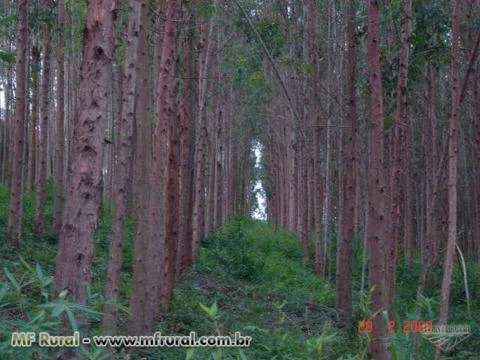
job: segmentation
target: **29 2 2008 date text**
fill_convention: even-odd
[[[386,329],[387,334],[392,334],[397,331],[397,326],[400,326],[402,333],[431,333],[433,330],[433,322],[430,320],[404,320],[399,324],[394,320],[390,320],[388,325]],[[373,331],[373,320],[361,320],[358,322],[357,329],[358,333],[363,334],[367,334]]]

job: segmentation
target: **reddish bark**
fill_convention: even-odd
[[[199,61],[199,79],[198,102],[198,129],[199,135],[196,147],[195,160],[196,165],[195,174],[195,190],[193,214],[192,237],[192,253],[194,258],[196,256],[205,232],[205,180],[208,133],[206,121],[205,105],[206,99],[206,85],[207,87],[206,77],[208,66],[208,59],[209,55],[208,47],[209,37],[211,26],[204,18],[200,24]]]
[[[138,43],[136,90],[133,148],[133,165],[132,176],[135,213],[135,233],[132,287],[129,309],[130,313],[129,334],[141,334],[144,323],[146,298],[149,293],[147,287],[148,273],[152,270],[147,268],[148,242],[149,237],[148,220],[148,205],[150,190],[148,184],[148,173],[150,168],[152,155],[152,79],[150,58],[148,52],[148,35],[147,26],[149,19],[149,11],[148,0],[142,0],[141,4]]]
[[[408,123],[406,127],[406,152],[405,167],[406,171],[405,188],[405,245],[405,255],[408,269],[412,271],[413,267],[415,241],[414,224],[414,186],[412,157],[412,142],[411,125]]]
[[[475,121],[474,125],[475,131],[475,141],[474,139],[475,147],[474,152],[477,166],[475,175],[475,179],[478,179],[480,176],[480,107],[476,106],[474,111],[475,117]],[[475,257],[477,262],[480,263],[480,183],[478,180],[475,187],[476,189],[475,204],[475,208],[476,218],[475,225],[477,237],[475,243],[476,248],[476,252]],[[480,63],[476,65],[475,80],[473,87],[473,99],[477,99],[480,98]],[[474,104],[472,101],[472,106]]]
[[[207,198],[206,207],[206,221],[204,237],[206,237],[212,233],[213,233],[215,225],[215,178],[217,150],[216,143],[217,145],[217,134],[216,127],[218,123],[219,95],[218,76],[215,76],[215,81],[212,86],[211,93],[212,100],[211,113],[207,114],[207,119],[212,119],[207,126],[208,133],[207,134],[207,149],[208,157],[206,190],[207,188],[206,200]],[[217,69],[217,57],[212,56],[212,60],[210,64],[212,70]],[[216,41],[212,41],[212,54],[216,54]],[[214,28],[214,33],[216,32]]]
[[[348,99],[348,137],[346,140],[348,148],[347,151],[348,157],[346,163],[345,187],[343,192],[342,221],[340,230],[339,243],[337,254],[336,291],[336,307],[339,311],[341,320],[344,325],[349,324],[351,318],[352,306],[352,264],[355,210],[356,184],[356,179],[353,175],[357,170],[356,148],[357,126],[356,93],[355,85],[356,73],[356,54],[355,15],[354,1],[352,0],[348,4],[347,43],[348,48],[347,83],[347,87],[346,91]]]
[[[178,220],[179,214],[179,197],[180,154],[180,141],[181,115],[170,113],[168,120],[168,163],[166,175],[165,224],[165,247],[163,261],[163,272],[161,300],[161,304],[163,308],[167,308],[170,303],[173,290],[176,278],[176,264],[179,230],[179,224]],[[173,82],[169,101],[173,104],[173,108],[180,108],[177,101],[178,93],[178,75],[178,63],[173,70],[174,72],[172,80]]]
[[[68,179],[68,190],[65,202],[64,221],[60,235],[56,264],[54,287],[57,293],[66,288],[75,301],[85,305],[87,298],[87,286],[91,283],[94,242],[94,235],[98,220],[101,200],[102,174],[102,162],[104,134],[107,123],[108,104],[107,97],[110,87],[110,70],[114,47],[113,24],[113,0],[88,2],[88,13],[85,27],[81,75],[81,79],[79,87],[74,135],[74,145]]]
[[[62,214],[64,195],[64,168],[65,158],[64,154],[65,150],[65,132],[64,128],[65,118],[65,83],[64,79],[65,75],[64,61],[65,35],[66,12],[64,0],[58,0],[58,17],[57,21],[59,30],[57,44],[57,63],[58,67],[57,82],[58,104],[56,124],[55,160],[55,194],[53,218],[52,233],[56,235],[60,233],[62,222]]]
[[[369,217],[368,239],[370,250],[370,287],[373,287],[372,300],[373,326],[372,339],[370,345],[371,356],[375,359],[390,359],[386,348],[385,329],[382,313],[385,307],[384,280],[384,247],[387,239],[385,181],[383,167],[384,163],[383,104],[383,92],[381,79],[379,21],[379,4],[377,0],[368,0],[368,62],[371,104],[370,124],[371,144],[369,155],[369,166],[368,173],[369,183],[368,187],[369,209]]]
[[[214,146],[216,147],[214,163],[213,164],[215,173],[214,180],[214,211],[213,215],[214,221],[214,231],[218,230],[222,224],[223,198],[223,180],[225,176],[224,161],[225,154],[224,153],[224,121],[225,116],[222,104],[219,104],[218,110],[216,116],[217,125],[216,126],[216,140]],[[223,89],[220,87],[220,94],[224,93]]]
[[[51,66],[50,62],[51,48],[51,32],[45,24],[43,27],[44,45],[43,70],[41,84],[41,99],[39,135],[39,152],[38,175],[36,190],[36,209],[35,216],[34,233],[36,237],[40,238],[44,236],[45,216],[45,208],[48,156],[48,133],[50,114],[49,115],[50,89],[50,72]],[[49,7],[50,2],[47,0],[41,1],[45,8]]]
[[[147,287],[146,305],[144,309],[144,331],[149,332],[152,328],[159,310],[160,301],[165,306],[169,296],[165,297],[165,289],[169,290],[172,283],[170,276],[174,279],[175,273],[174,267],[175,261],[176,237],[176,225],[174,219],[177,215],[178,205],[175,209],[171,208],[178,202],[178,165],[172,157],[174,153],[172,147],[177,135],[170,136],[170,131],[177,118],[177,111],[176,94],[178,85],[175,76],[176,40],[180,25],[178,21],[179,7],[179,0],[170,0],[168,5],[161,49],[161,58],[157,83],[156,108],[157,123],[154,134],[153,161],[149,177],[150,195],[148,206],[149,236],[147,240],[147,261],[146,265]],[[166,188],[177,193],[170,194],[166,192]]]
[[[399,70],[397,93],[397,109],[394,117],[393,134],[393,148],[392,161],[390,175],[390,197],[389,238],[387,256],[386,278],[387,294],[386,302],[392,318],[391,308],[393,301],[395,290],[396,269],[399,237],[401,222],[401,203],[402,199],[401,186],[401,180],[403,161],[405,153],[403,145],[405,141],[405,128],[407,125],[407,85],[408,71],[409,49],[411,6],[411,0],[403,0],[402,9],[403,14],[402,23],[400,51]]]
[[[38,146],[37,142],[38,136],[38,123],[39,101],[39,89],[38,85],[40,65],[40,51],[37,46],[33,46],[31,51],[32,55],[31,65],[32,67],[32,100],[31,123],[29,127],[30,134],[29,145],[27,177],[27,191],[33,191],[36,179],[37,167],[37,156],[38,152],[37,150]]]
[[[22,230],[21,224],[22,220],[23,173],[23,169],[24,159],[23,155],[25,135],[24,132],[25,116],[26,98],[26,71],[28,36],[28,20],[27,16],[28,4],[28,0],[19,0],[17,3],[17,22],[16,55],[16,88],[15,92],[16,102],[16,116],[12,141],[13,139],[12,159],[13,157],[11,176],[9,215],[8,220],[8,226],[6,238],[9,243],[18,246],[20,241]]]
[[[115,333],[117,329],[116,320],[118,313],[117,302],[120,289],[122,256],[124,237],[124,226],[127,213],[127,193],[129,189],[129,176],[132,154],[132,138],[135,109],[136,73],[136,64],[138,51],[138,40],[141,6],[141,0],[130,0],[129,4],[128,39],[125,67],[123,72],[121,117],[118,131],[117,144],[117,151],[118,163],[116,167],[116,183],[113,200],[114,210],[114,217],[112,229],[112,239],[110,244],[109,259],[105,289],[105,298],[107,302],[105,306],[102,325],[107,333]]]
[[[181,274],[190,266],[192,259],[191,224],[191,211],[193,179],[193,169],[194,165],[193,160],[194,131],[192,111],[193,99],[192,89],[193,79],[193,73],[192,40],[188,33],[183,40],[183,73],[184,77],[183,90],[183,98],[181,122],[180,145],[180,170],[179,175],[180,179],[179,192],[179,230],[176,265],[177,276]]]
[[[461,101],[459,83],[459,60],[460,30],[461,2],[455,0],[453,9],[452,28],[451,70],[452,96],[452,112],[449,130],[448,173],[448,236],[444,267],[444,273],[441,290],[439,316],[438,321],[440,325],[446,324],[448,313],[451,281],[452,281],[453,266],[455,251],[457,232],[457,188],[458,160],[457,156],[458,150],[458,135],[460,119]]]
[[[11,179],[10,175],[12,162],[10,154],[12,150],[12,143],[13,131],[14,127],[12,123],[11,114],[10,98],[11,98],[10,94],[12,91],[11,75],[10,71],[7,71],[5,83],[4,100],[5,98],[5,112],[4,119],[5,123],[4,128],[4,132],[2,148],[2,155],[1,180],[3,184],[8,184]]]

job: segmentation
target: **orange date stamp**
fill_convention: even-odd
[[[409,333],[418,334],[431,333],[433,330],[433,322],[430,320],[402,320],[399,325],[395,320],[391,320],[386,328],[387,334],[392,334],[396,332],[399,326],[402,332],[406,334]],[[373,320],[360,320],[357,325],[357,332],[361,334],[369,334],[373,332]]]

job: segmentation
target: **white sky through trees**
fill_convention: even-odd
[[[256,184],[255,182],[254,190],[258,206],[253,212],[252,217],[255,219],[265,221],[267,220],[266,211],[266,201],[264,188],[261,180],[257,179]],[[256,141],[253,146],[253,150],[255,155],[255,168],[261,168],[262,149],[262,145]]]

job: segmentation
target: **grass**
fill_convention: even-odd
[[[290,234],[282,230],[274,231],[270,225],[243,217],[234,217],[219,231],[204,241],[197,260],[189,272],[183,275],[175,289],[171,307],[164,313],[156,329],[166,335],[187,335],[194,330],[199,335],[232,334],[238,331],[253,338],[251,347],[240,350],[231,348],[215,349],[154,348],[144,349],[134,356],[122,353],[113,354],[107,349],[84,350],[85,359],[131,359],[143,356],[153,359],[335,359],[366,359],[369,337],[339,327],[335,308],[335,286],[316,276],[311,267],[302,265],[302,250],[299,241]],[[67,324],[72,330],[76,327],[75,318],[80,314],[87,314],[90,319],[90,335],[103,333],[99,321],[103,303],[103,293],[112,223],[111,209],[105,205],[96,235],[95,275],[90,294],[88,306],[83,308],[62,298],[52,298],[51,283],[55,267],[56,239],[50,236],[48,226],[45,238],[39,240],[33,236],[35,194],[26,194],[24,200],[23,235],[20,247],[16,249],[2,241],[6,231],[9,193],[4,187],[0,187],[0,271],[1,286],[0,291],[0,359],[9,359],[48,358],[57,354],[59,350],[32,348],[14,349],[9,346],[11,332],[17,330],[40,331],[44,329],[55,332],[62,328],[62,313],[68,319]],[[389,338],[396,359],[410,359],[413,351],[414,335],[400,332],[403,320],[416,318],[416,285],[420,264],[417,257],[414,268],[410,273],[402,261],[398,264],[395,315],[398,331]],[[452,285],[449,324],[471,324],[472,335],[444,359],[479,359],[476,350],[480,348],[480,325],[467,317],[462,272],[456,263]],[[128,307],[133,253],[133,234],[134,224],[131,220],[126,226],[126,240],[122,273],[121,305]],[[361,248],[354,244],[354,310],[353,329],[359,319],[369,319],[368,298],[362,300],[359,295]],[[434,269],[425,294],[423,319],[436,321],[442,268]],[[467,267],[473,319],[480,319],[480,265],[467,261]],[[419,336],[415,353],[417,359],[432,359],[434,355],[433,345]],[[49,182],[46,209],[46,225],[51,223],[53,185]],[[121,312],[120,319],[122,334],[126,334],[127,312]]]
[[[286,232],[274,233],[270,225],[244,218],[238,217],[231,220],[223,230],[208,238],[200,253],[198,261],[190,272],[186,274],[180,286],[175,290],[171,308],[165,315],[165,320],[158,329],[164,333],[188,334],[192,330],[201,335],[215,334],[214,328],[207,315],[199,308],[199,303],[210,305],[216,303],[219,309],[219,329],[222,334],[231,334],[238,331],[253,338],[252,347],[243,351],[247,359],[312,359],[314,348],[308,346],[309,339],[313,343],[316,338],[336,333],[337,346],[324,346],[323,355],[329,358],[340,358],[342,349],[339,343],[341,330],[335,329],[337,315],[334,309],[334,291],[328,283],[314,275],[311,270],[302,266],[302,255],[300,243]],[[181,350],[166,349],[162,352],[147,354],[160,359],[174,359]],[[224,350],[222,355],[224,359],[236,359],[239,350]],[[211,350],[197,351],[198,359],[207,358]]]

